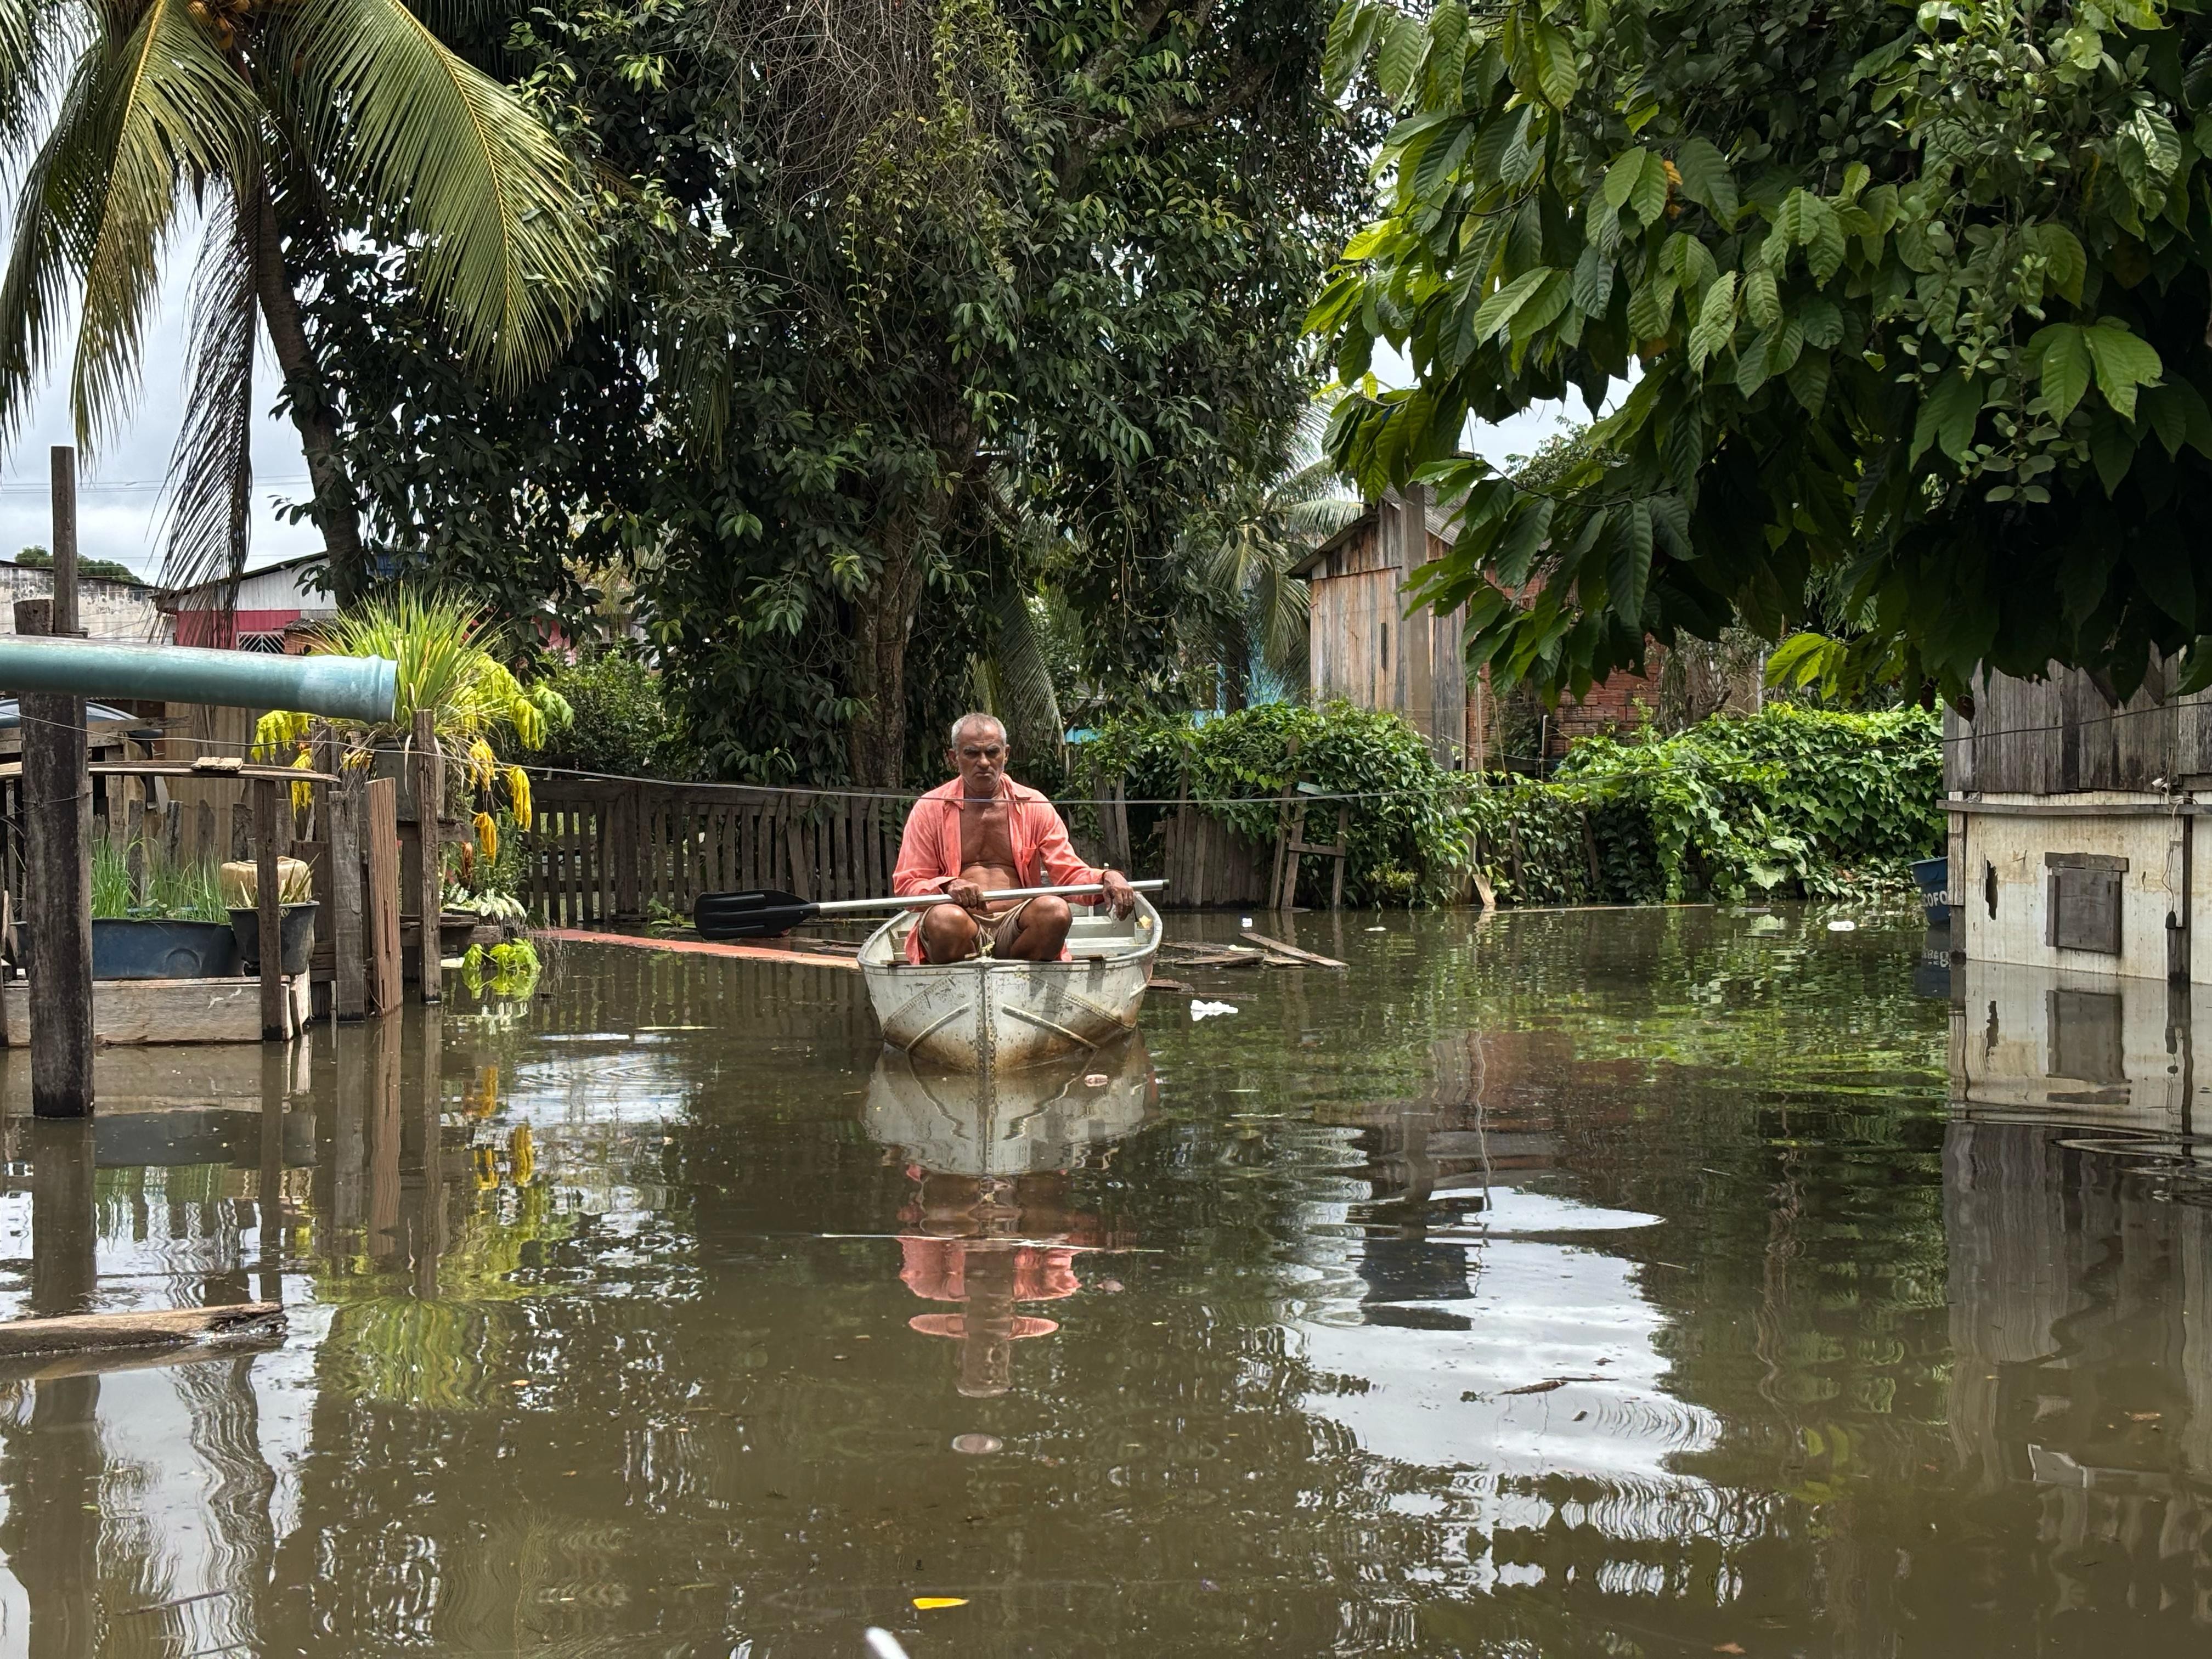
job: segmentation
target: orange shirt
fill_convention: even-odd
[[[957,777],[921,796],[909,813],[893,877],[893,894],[899,896],[940,891],[963,870],[960,830],[963,780]],[[1002,793],[1010,799],[1009,835],[1019,886],[1070,885],[1099,882],[1103,872],[1085,863],[1073,848],[1064,821],[1043,793],[1009,780],[1002,781]],[[908,959],[921,960],[918,927],[908,933]]]

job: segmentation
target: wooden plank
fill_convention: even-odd
[[[365,893],[369,962],[367,991],[368,1012],[381,1014],[398,1009],[404,994],[399,938],[401,894],[396,779],[380,779],[369,781],[364,790],[367,868]]]
[[[788,868],[789,890],[802,900],[811,900],[811,871],[799,818],[795,814],[781,815],[783,838]]]
[[[348,778],[329,791],[325,811],[330,823],[329,869],[331,896],[331,929],[335,969],[332,998],[333,1018],[345,1023],[362,1018],[367,1010],[367,981],[364,939],[364,894],[362,836],[363,799],[359,778]]]
[[[218,979],[94,981],[92,987],[93,1038],[99,1044],[258,1043],[264,1041],[259,980],[249,976]],[[298,1034],[310,975],[282,976],[277,1027],[281,1039]],[[7,1001],[6,1023],[10,1032],[22,1032],[27,1043],[36,1040],[25,981],[9,981],[0,991]]]
[[[799,951],[726,942],[652,937],[574,929],[544,928],[532,930],[532,938],[542,940],[647,949],[767,963],[795,963],[858,971],[859,964],[856,957],[814,951]]]
[[[279,1304],[259,1302],[216,1306],[77,1316],[0,1322],[0,1357],[180,1345],[223,1330],[283,1321],[284,1310]]]
[[[259,1004],[264,1041],[283,1041],[285,1036],[285,1000],[281,956],[281,893],[279,884],[277,823],[280,784],[264,779],[252,784],[256,858]]]
[[[441,1000],[441,970],[438,923],[442,907],[442,854],[435,833],[443,806],[445,772],[431,711],[421,708],[414,717],[412,761],[418,819],[424,830],[420,856],[419,914],[421,917],[419,984],[420,1000],[427,1005]]]
[[[1341,961],[1309,951],[1251,930],[1242,930],[1240,937],[1269,951],[1306,964],[1336,969],[1346,969],[1348,964]]]

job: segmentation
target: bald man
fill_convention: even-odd
[[[1088,866],[1075,853],[1060,816],[1042,794],[1007,777],[1009,747],[1005,728],[994,716],[970,713],[954,722],[945,757],[956,777],[918,799],[907,822],[892,886],[896,896],[941,892],[945,902],[925,909],[908,940],[908,960],[942,963],[982,956],[1027,961],[1063,960],[1072,915],[1066,899],[1047,895],[993,908],[981,897],[988,891],[1032,886],[1102,884],[1115,916],[1127,915],[1135,904],[1135,893],[1121,872]]]

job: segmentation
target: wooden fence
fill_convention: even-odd
[[[734,787],[565,780],[539,781],[532,792],[533,832],[526,854],[526,902],[550,925],[577,926],[639,920],[653,907],[686,916],[702,892],[764,889],[787,890],[806,899],[855,898],[889,893],[905,813],[900,801],[854,796],[809,797]]]
[[[702,892],[780,889],[814,901],[888,895],[908,803],[896,799],[848,795],[812,796],[730,786],[558,778],[537,781],[533,792],[532,834],[526,852],[525,902],[547,925],[569,927],[635,922],[656,911],[687,917]],[[1161,827],[1170,907],[1261,905],[1270,902],[1270,848],[1247,840],[1194,806],[1184,805]],[[1126,815],[1109,809],[1103,845],[1078,849],[1091,860],[1130,868]]]

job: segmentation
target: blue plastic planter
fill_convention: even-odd
[[[95,979],[160,979],[231,976],[237,973],[235,941],[232,927],[226,924],[173,920],[95,919],[92,923],[93,975]],[[18,963],[28,964],[30,948],[28,924],[17,923]]]

